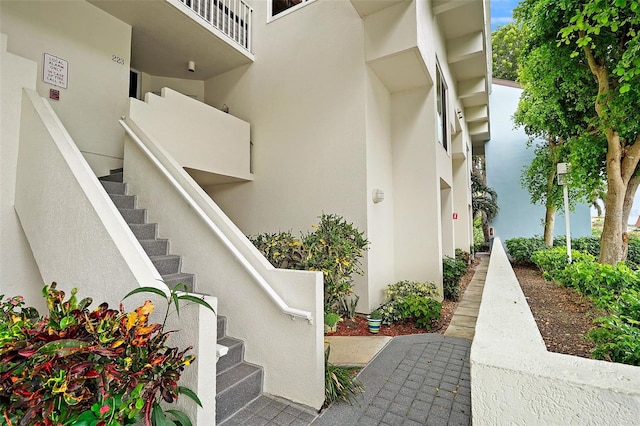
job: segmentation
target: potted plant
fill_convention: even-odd
[[[342,319],[339,314],[333,312],[329,312],[324,314],[324,325],[325,325],[324,329],[326,334],[334,334],[337,330],[337,325]]]
[[[369,331],[374,334],[378,333],[380,329],[382,320],[382,311],[378,309],[377,309],[373,311],[367,316],[368,322]]]

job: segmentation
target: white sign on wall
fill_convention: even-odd
[[[67,89],[68,79],[68,62],[65,60],[49,54],[45,52],[44,56],[43,71],[43,81],[50,84]]]

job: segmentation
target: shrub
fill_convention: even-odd
[[[628,246],[627,262],[630,267],[637,270],[640,263],[640,238],[633,237],[629,239]]]
[[[357,299],[352,298],[353,291],[352,287],[354,274],[363,274],[359,261],[368,245],[363,233],[338,215],[323,213],[320,217],[320,223],[313,226],[314,231],[302,236],[301,240],[294,238],[290,232],[282,232],[274,234],[265,233],[249,238],[256,247],[275,267],[287,269],[322,271],[324,276],[325,308],[329,310],[338,311],[342,314],[351,318],[355,313]]]
[[[565,270],[568,265],[568,259],[566,247],[555,247],[551,249],[541,250],[533,253],[531,260],[543,273],[546,280],[553,280],[561,284],[567,280]],[[593,263],[596,259],[588,253],[572,250],[572,260],[573,264],[584,262],[588,262]]]
[[[388,286],[385,291],[387,301],[379,308],[382,313],[383,324],[388,325],[397,322],[407,320],[406,311],[403,310],[405,300],[411,296],[417,296],[427,298],[435,298],[439,296],[436,286],[432,283],[425,283],[409,281],[404,280]]]
[[[416,326],[423,328],[427,330],[432,329],[433,323],[441,318],[442,304],[438,301],[430,298],[419,296],[414,294],[406,297],[399,306],[404,319],[415,321]]]
[[[304,269],[304,262],[306,254],[301,241],[292,236],[290,231],[270,234],[265,233],[249,238],[254,245],[274,267],[284,269]]]
[[[148,320],[155,307],[149,300],[131,312],[112,310],[104,302],[91,312],[87,307],[92,303],[90,298],[77,301],[75,288],[66,302],[64,292],[57,290],[55,283],[43,289],[50,315],[43,317],[31,317],[28,309],[22,309],[22,299],[11,298],[2,304],[0,335],[0,414],[8,424],[94,425],[98,424],[121,425],[133,424],[144,419],[146,425],[172,424],[169,416],[186,426],[192,424],[183,412],[175,410],[163,410],[158,403],[160,399],[172,404],[182,393],[200,404],[197,396],[188,389],[177,385],[182,372],[196,357],[187,354],[191,347],[181,350],[166,345],[168,334],[163,324],[150,324]],[[178,300],[187,300],[211,308],[206,302],[190,295],[178,295],[174,289],[169,297],[165,321],[172,302],[178,311]],[[167,297],[162,291],[142,287],[128,294],[149,291]]]
[[[514,238],[505,240],[508,252],[512,259],[513,263],[518,264],[531,264],[531,258],[534,252],[541,250],[549,249],[541,238],[533,237],[535,238]]]
[[[467,265],[469,265],[471,261],[471,253],[468,252],[461,249],[456,249],[455,252],[455,259],[459,260],[463,262]]]
[[[489,252],[490,246],[489,242],[483,242],[485,241],[474,244],[474,250],[476,253],[481,252]]]
[[[307,253],[305,263],[306,269],[318,271],[322,271],[324,275],[325,305],[339,308],[341,300],[352,294],[353,274],[363,274],[359,261],[369,242],[364,237],[364,233],[360,231],[341,217],[336,215],[323,213],[319,225],[313,225],[315,231],[302,236],[303,245]]]
[[[591,354],[597,359],[602,359],[631,365],[640,366],[640,328],[637,327],[614,315],[615,316],[604,317],[596,319],[597,326],[588,332],[588,336],[596,345]]]
[[[592,236],[587,237],[581,237],[573,239],[571,241],[572,250],[576,250],[586,252],[597,258],[600,252],[600,242],[599,238]]]
[[[459,288],[460,278],[467,272],[468,264],[461,260],[445,257],[443,260],[443,292],[446,299],[457,301],[459,294]]]

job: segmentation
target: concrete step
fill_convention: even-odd
[[[218,338],[217,343],[228,348],[228,351],[226,355],[220,358],[217,364],[217,373],[220,374],[242,362],[244,358],[244,342],[241,340],[232,337],[224,336]]]
[[[124,172],[121,171],[117,172],[113,172],[107,176],[103,176],[99,178],[101,181],[118,182],[123,182],[123,173]]]
[[[100,181],[102,185],[105,189],[108,194],[116,194],[125,195],[126,193],[127,187],[126,189],[126,184],[122,182],[118,182],[102,180],[102,178],[101,177]]]
[[[176,274],[180,272],[181,261],[181,257],[176,255],[160,255],[158,256],[149,256],[152,262],[160,274],[164,276],[165,275]]]
[[[217,318],[217,335],[218,339],[220,339],[225,336],[226,336],[226,324],[227,320],[226,317],[218,315]]]
[[[118,209],[134,209],[136,206],[136,197],[133,195],[111,194],[109,194],[110,198],[111,198]]]
[[[142,224],[146,223],[146,209],[138,209],[118,208],[119,211],[127,223],[130,224],[134,223],[137,224]]]
[[[144,240],[138,240],[148,256],[169,255],[169,239],[152,239]]]
[[[179,272],[181,273],[162,275],[162,278],[165,284],[170,288],[174,288],[177,284],[181,283],[187,285],[187,291],[190,292],[194,291],[195,287],[195,283],[196,279],[194,274],[185,273]]]
[[[260,395],[262,391],[263,383],[263,371],[261,367],[244,362],[217,375],[216,384],[217,389],[216,402],[216,423],[220,423],[234,414]]]
[[[155,239],[157,235],[157,223],[146,223],[144,224],[128,224],[134,234],[138,240],[144,239],[145,240]]]

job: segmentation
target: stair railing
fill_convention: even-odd
[[[311,312],[291,307],[279,296],[267,281],[241,253],[238,249],[200,206],[187,192],[178,182],[175,178],[156,156],[151,152],[145,144],[125,121],[125,116],[119,122],[125,131],[142,151],[166,178],[175,189],[203,221],[213,233],[217,236],[236,258],[243,267],[252,277],[255,281],[284,314],[290,315],[293,319],[297,317],[306,319],[311,324],[313,324],[313,316]]]

